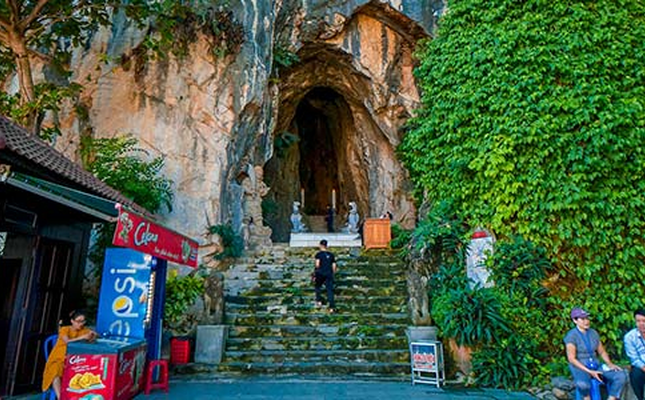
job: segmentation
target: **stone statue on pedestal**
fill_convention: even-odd
[[[292,213],[290,219],[292,226],[291,233],[301,233],[307,230],[305,225],[302,220],[302,216],[299,210],[301,203],[297,201],[294,201],[292,207]]]
[[[350,202],[349,205],[350,209],[348,217],[348,221],[346,227],[346,231],[350,233],[359,233],[359,227],[360,217],[357,210],[357,206],[355,202]]]
[[[263,219],[261,206],[262,198],[268,193],[270,189],[263,181],[263,169],[259,166],[248,165],[246,169],[247,175],[244,179],[241,184],[244,190],[242,207],[243,215],[243,220],[247,221],[245,229],[248,229],[247,238],[247,246],[252,247],[262,247],[271,245],[271,229],[263,224]]]

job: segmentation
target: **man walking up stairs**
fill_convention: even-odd
[[[324,239],[320,241],[319,251],[315,256],[315,266],[314,279],[316,306],[319,308],[322,307],[322,303],[321,288],[324,283],[327,292],[328,310],[331,314],[336,311],[336,308],[334,298],[334,276],[337,271],[337,266],[334,254],[328,251],[327,246],[328,242]]]

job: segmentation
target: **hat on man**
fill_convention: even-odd
[[[583,309],[581,308],[573,308],[571,311],[571,318],[575,320],[575,319],[582,318],[587,318],[589,317],[589,313]]]

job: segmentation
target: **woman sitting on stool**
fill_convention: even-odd
[[[97,333],[85,327],[86,321],[85,313],[81,311],[74,311],[69,314],[71,326],[64,326],[59,329],[57,341],[51,352],[47,361],[43,375],[42,390],[44,392],[48,390],[51,385],[58,399],[60,398],[61,386],[61,382],[67,347],[67,343],[83,340],[94,340],[97,336]]]

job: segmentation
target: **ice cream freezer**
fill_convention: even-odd
[[[145,369],[147,344],[146,340],[122,337],[97,338],[94,342],[81,341],[68,343],[61,389],[61,399],[96,400],[121,400],[133,398],[143,387]]]

